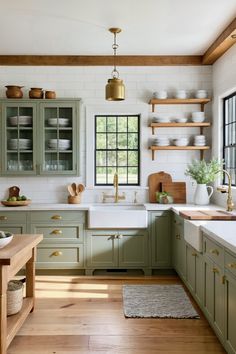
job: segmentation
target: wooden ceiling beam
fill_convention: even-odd
[[[236,43],[236,18],[234,18],[234,19],[230,24],[220,35],[207,50],[203,56],[202,64],[206,65],[210,65],[212,64],[220,57],[232,46]]]
[[[114,62],[114,56],[103,56],[91,55],[87,56],[65,55],[0,55],[0,65],[5,66],[113,66]],[[129,55],[125,56],[116,56],[116,64],[119,66],[165,66],[186,65],[202,65],[202,56],[158,56],[152,55],[148,56],[144,55]]]

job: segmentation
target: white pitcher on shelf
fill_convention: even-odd
[[[213,187],[205,184],[197,184],[197,185],[194,196],[194,203],[197,205],[208,205],[210,201],[210,198],[213,193]]]

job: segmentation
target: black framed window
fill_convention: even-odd
[[[236,187],[236,91],[234,93],[228,96],[223,99],[223,156],[225,164],[225,168],[230,174],[232,178],[232,185]],[[228,183],[227,178],[224,177],[223,183],[226,184]]]
[[[95,115],[95,185],[113,185],[114,174],[117,172],[119,177],[119,185],[140,185],[140,115]]]

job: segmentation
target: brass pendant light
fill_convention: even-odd
[[[123,83],[123,80],[119,79],[119,73],[116,68],[116,52],[118,48],[118,44],[116,42],[116,35],[121,32],[121,28],[110,28],[109,31],[114,34],[114,42],[112,46],[114,53],[114,67],[112,73],[112,78],[107,80],[109,81],[108,82],[106,86],[106,100],[111,101],[120,101],[125,99],[125,87]]]

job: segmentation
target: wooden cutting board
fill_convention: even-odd
[[[186,183],[184,182],[163,182],[162,185],[162,191],[165,191],[169,193],[173,198],[173,203],[181,203],[185,204],[186,202]]]
[[[179,215],[184,218],[186,219],[195,220],[236,220],[236,215],[232,215],[230,212],[218,210],[194,210],[189,211],[185,211],[179,212]]]
[[[149,193],[149,202],[152,203],[156,203],[156,192],[159,191],[159,192],[163,190],[162,188],[162,184],[165,182],[168,183],[172,183],[172,179],[170,174],[165,173],[164,171],[160,171],[160,172],[149,175],[148,179]]]

